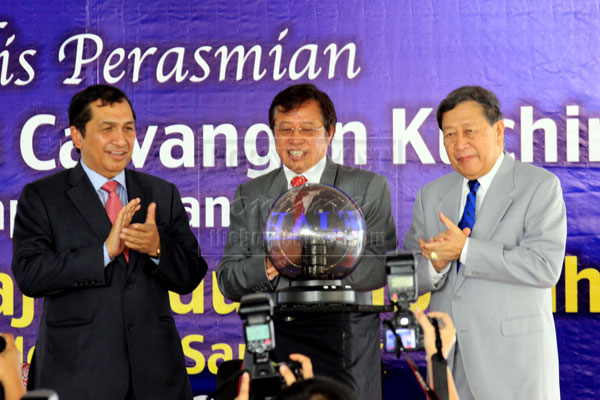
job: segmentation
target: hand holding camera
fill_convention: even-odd
[[[437,319],[442,343],[442,354],[444,358],[447,358],[449,353],[456,341],[455,328],[451,319],[447,313],[441,312],[431,312],[426,315],[423,311],[418,308],[414,308],[414,314],[424,333],[424,345],[428,361],[437,350],[435,342],[436,335],[434,326],[431,322],[431,318]]]
[[[3,392],[5,400],[20,399],[25,394],[25,390],[21,376],[21,370],[20,355],[18,350],[15,345],[13,335],[9,334],[0,334],[0,364],[0,381],[4,394]]]
[[[300,365],[299,371],[294,372],[285,364],[280,365],[279,370],[281,375],[284,379],[288,387],[297,381],[297,372],[300,372],[303,379],[309,379],[314,377],[312,363],[309,357],[302,354],[294,353],[296,354],[290,354],[290,360],[294,361]]]
[[[290,354],[290,359],[295,364],[300,365],[299,371],[293,372],[286,364],[279,364],[279,372],[285,381],[286,385],[290,386],[297,382],[297,375],[300,371],[302,379],[309,379],[314,377],[311,360],[307,356],[300,354]],[[250,384],[251,378],[249,373],[245,372],[242,376],[239,395],[234,400],[246,400],[250,399]]]

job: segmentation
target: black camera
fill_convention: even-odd
[[[415,253],[403,251],[394,251],[386,253],[385,262],[388,285],[388,289],[390,301],[395,308],[395,312],[391,319],[383,322],[386,326],[384,333],[384,350],[387,352],[398,352],[398,338],[402,343],[401,351],[417,351],[424,350],[423,332],[418,322],[410,310],[410,303],[414,302],[418,299],[417,288],[417,279],[415,267],[416,263]]]
[[[273,399],[285,385],[285,382],[279,373],[279,364],[273,361],[270,356],[270,352],[275,349],[275,342],[274,327],[272,319],[274,306],[272,297],[266,293],[254,293],[242,297],[238,313],[242,319],[247,351],[252,354],[252,364],[250,368],[250,399]],[[285,363],[298,378],[300,375],[300,364],[296,362]]]
[[[37,389],[39,390],[30,391],[25,394],[26,395],[22,397],[22,400],[59,400],[59,397],[57,393],[51,390],[43,389]]]

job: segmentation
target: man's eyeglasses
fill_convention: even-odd
[[[301,137],[302,135],[307,136],[311,136],[316,134],[324,128],[323,126],[317,128],[310,126],[298,127],[298,128],[290,126],[280,126],[275,128],[276,133],[281,136],[291,136],[297,131]]]

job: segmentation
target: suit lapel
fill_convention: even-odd
[[[335,164],[328,156],[326,160],[326,165],[322,175],[320,181],[321,184],[325,184],[333,186],[335,186],[335,182],[337,175],[337,164]]]
[[[439,200],[436,207],[436,216],[439,230],[437,232],[447,231],[446,227],[439,218],[439,213],[443,212],[445,216],[452,220],[456,225],[459,222],[462,210],[459,210],[462,193],[463,178],[459,173],[454,173],[451,180],[449,180],[448,185],[439,192]]]
[[[513,200],[511,193],[514,189],[514,159],[506,154],[505,157],[486,195],[477,215],[472,235],[475,238],[479,238],[487,240],[491,237],[500,221],[503,217]]]
[[[485,196],[484,200],[477,213],[471,237],[479,239],[489,240],[493,234],[498,224],[503,217],[513,200],[510,194],[514,188],[514,183],[513,179],[514,173],[514,159],[505,153],[505,157],[493,180],[488,192]],[[462,268],[458,273],[454,287],[454,293],[456,293],[466,278]],[[453,273],[456,275],[455,263],[453,263]]]
[[[99,198],[92,185],[79,162],[70,172],[69,177],[69,184],[71,187],[67,192],[67,194],[75,206],[89,225],[92,230],[99,239],[104,241],[108,235],[112,226],[104,208]]]
[[[271,208],[274,203],[281,195],[287,191],[287,181],[282,167],[280,167],[278,171],[274,175],[274,177],[270,184],[268,184],[266,195],[266,200],[260,202],[261,221],[264,223]]]
[[[279,169],[274,171],[273,176],[270,182],[266,182],[266,192],[264,196],[259,195],[255,201],[259,201],[260,219],[261,226],[264,226],[271,207],[280,196],[287,191],[287,180],[282,166]],[[278,288],[281,282],[283,286],[287,286],[287,280],[280,275],[271,283],[273,291]]]
[[[436,207],[436,213],[435,217],[437,222],[437,232],[443,232],[447,230],[446,226],[441,221],[439,218],[439,213],[441,212],[457,225],[461,216],[460,203],[462,195],[463,181],[464,178],[458,173],[453,173],[451,179],[449,179],[447,186],[442,188],[439,192],[439,200]],[[456,288],[455,282],[457,277],[456,261],[453,261],[448,272],[448,280],[447,284],[455,288]]]
[[[267,189],[267,197],[272,199],[276,199],[283,193],[287,190],[287,183],[286,179],[285,174],[282,167],[280,167],[278,172],[275,174],[273,179],[269,185]]]
[[[146,218],[147,210],[150,201],[147,202],[143,183],[139,180],[136,174],[126,169],[125,172],[128,197],[128,202],[136,198],[140,198],[141,209],[135,213],[130,224],[137,223],[144,223]],[[129,252],[129,257],[128,278],[136,266],[136,262],[140,255],[137,251],[131,250]]]

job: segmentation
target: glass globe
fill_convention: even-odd
[[[332,186],[319,184],[306,184],[290,190],[279,197],[272,206],[265,222],[263,238],[268,257],[280,274],[292,280],[333,279],[340,279],[350,274],[358,262],[364,250],[366,238],[366,225],[361,210],[347,194]]]

